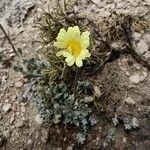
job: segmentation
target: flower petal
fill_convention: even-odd
[[[61,29],[56,39],[57,39],[58,42],[65,42],[67,36],[67,32],[63,29]]]
[[[75,58],[71,55],[72,56],[70,56],[65,59],[65,63],[66,61],[67,63],[71,61],[71,60]]]
[[[66,45],[62,42],[54,42],[54,46],[61,49],[62,48],[66,48]]]
[[[73,27],[74,31],[75,38],[80,38],[80,31],[78,26],[75,26]]]
[[[58,48],[66,48],[67,46],[68,39],[67,36],[67,31],[66,33],[65,29],[61,29],[56,39],[57,39],[57,42],[54,43],[54,46]]]
[[[85,49],[90,45],[89,38],[90,33],[87,31],[85,33],[84,31],[81,35],[81,36],[80,40],[82,49]]]
[[[74,64],[75,60],[74,56],[69,63],[68,61],[67,64],[68,66],[72,66]]]
[[[83,49],[78,57],[78,59],[82,59],[83,60],[91,56],[90,52],[86,49],[84,49],[84,51]]]
[[[73,26],[75,27],[69,27],[67,31],[68,38],[71,39],[79,39],[80,37],[80,31],[78,26]]]
[[[72,56],[70,53],[65,50],[60,50],[62,51],[58,51],[56,54],[56,56],[60,57],[61,56],[68,57]]]
[[[83,61],[80,59],[76,59],[76,64],[78,67],[82,67],[83,65]]]
[[[81,34],[81,39],[82,41],[87,40],[89,41],[89,38],[90,32],[88,31],[84,32]]]
[[[69,52],[65,51],[63,54],[64,57],[71,57],[72,56]]]
[[[62,51],[58,51],[56,54],[56,56],[60,57],[61,56],[64,54],[65,50],[60,50]]]

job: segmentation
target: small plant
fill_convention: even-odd
[[[45,75],[45,69],[49,69],[50,65],[48,61],[43,61],[39,59],[35,58],[32,58],[28,60],[23,60],[22,63],[18,62],[14,65],[14,69],[23,73],[24,76],[30,80],[30,82],[26,85],[21,94],[20,97],[21,100],[30,101],[35,105],[35,107],[41,115],[49,125],[56,124],[72,125],[77,127],[79,131],[80,134],[77,134],[77,140],[82,143],[84,139],[79,138],[80,136],[78,135],[82,135],[82,137],[86,137],[87,134],[90,128],[96,124],[96,120],[93,114],[89,104],[95,99],[93,97],[92,101],[87,101],[88,97],[92,97],[92,90],[93,92],[92,85],[87,81],[77,81],[76,93],[78,93],[75,101],[74,96],[74,87],[71,85],[67,84],[63,81],[59,81],[59,83],[55,81],[50,80],[49,76]]]

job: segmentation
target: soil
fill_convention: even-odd
[[[18,98],[21,91],[28,81],[23,78],[22,74],[18,73],[13,70],[12,65],[14,63],[19,59],[35,56],[43,57],[42,53],[44,48],[37,42],[39,39],[39,31],[36,25],[41,19],[42,9],[47,10],[49,5],[52,10],[52,6],[56,5],[56,1],[38,0],[39,1],[29,0],[25,0],[21,1],[17,0],[2,0],[0,3],[0,22],[6,30],[16,49],[20,48],[23,52],[21,57],[16,56],[2,31],[0,29],[0,52],[4,52],[6,56],[6,60],[4,64],[0,63],[0,144],[0,150],[81,150],[99,150],[103,149],[110,150],[149,150],[150,146],[150,73],[148,69],[139,64],[130,54],[122,55],[117,59],[111,62],[107,63],[103,70],[94,78],[93,83],[100,88],[102,95],[95,103],[97,106],[94,111],[98,118],[98,123],[89,131],[87,139],[84,144],[77,143],[74,137],[76,131],[75,127],[70,126],[66,127],[59,125],[57,125],[50,127],[40,118],[34,106],[29,102],[18,101]],[[81,16],[89,17],[94,22],[100,23],[103,19],[110,18],[112,11],[116,11],[116,13],[130,14],[138,16],[144,15],[146,19],[149,18],[150,0],[124,0],[126,1],[118,0],[83,0],[74,4],[75,11]],[[134,39],[136,51],[150,63],[150,35],[148,30],[146,31],[137,32],[133,35]],[[139,50],[140,41],[144,42]]]

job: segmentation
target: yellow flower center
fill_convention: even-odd
[[[69,42],[68,47],[70,50],[70,51],[74,57],[78,57],[78,56],[81,52],[81,48],[80,41],[77,41],[73,40]]]

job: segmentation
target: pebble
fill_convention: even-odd
[[[129,78],[131,82],[136,83],[136,84],[140,82],[140,78],[139,74],[134,74],[136,75],[133,75],[130,77]]]
[[[143,35],[143,39],[147,42],[150,42],[150,34],[147,33]]]
[[[19,81],[15,83],[15,87],[19,88],[23,86],[23,83],[20,81]]]
[[[26,144],[25,144],[23,149],[30,150],[32,150],[33,144],[33,143],[32,139],[29,139]]]
[[[68,145],[67,150],[73,150],[73,146],[69,146]]]
[[[102,94],[99,87],[98,86],[94,86],[94,91],[96,96],[99,97],[102,95]]]
[[[5,103],[8,103],[9,101],[9,99],[5,99]]]
[[[136,49],[135,50],[141,54],[143,54],[148,51],[148,46],[144,40],[141,40],[137,45]]]
[[[132,120],[132,124],[134,128],[140,127],[139,126],[137,118],[133,117]]]
[[[94,99],[95,98],[91,96],[87,96],[84,98],[84,102],[89,103],[93,101]]]
[[[4,137],[9,138],[10,136],[10,131],[9,130],[5,130],[3,133]]]
[[[10,55],[9,53],[9,57],[11,57],[11,58],[16,56],[16,54],[15,53],[11,53]]]
[[[21,112],[25,113],[26,110],[24,106],[21,106]]]
[[[102,17],[108,17],[112,14],[108,11],[104,11],[99,15]]]
[[[107,5],[106,4],[103,0],[103,3],[101,0],[98,4],[98,5],[100,8],[104,8],[105,6],[105,9]],[[109,8],[113,6],[111,5],[109,5]]]
[[[24,126],[24,122],[25,121],[21,120],[19,121],[14,125],[18,128],[20,128]]]
[[[130,75],[131,74],[127,71],[126,70],[125,75],[129,77]]]
[[[18,110],[16,113],[16,116],[19,116],[20,114],[20,112]]]
[[[135,105],[135,101],[130,97],[126,98],[125,101],[126,103],[131,105]]]
[[[140,76],[139,80],[141,81],[145,80],[145,76],[143,75],[141,76]]]
[[[123,143],[126,143],[127,141],[126,137],[123,137]]]
[[[13,102],[16,98],[16,95],[12,95],[12,100]]]
[[[54,123],[56,124],[60,122],[61,116],[62,115],[59,114],[55,115],[55,116],[53,120]]]
[[[10,123],[11,124],[15,121],[15,117],[13,116],[11,116]]]
[[[6,104],[2,107],[3,111],[8,112],[11,108],[11,104]]]
[[[136,41],[140,40],[140,39],[142,35],[139,33],[138,32],[134,32],[133,35],[134,40]]]
[[[43,124],[43,119],[40,114],[37,114],[35,117],[35,119],[36,123],[40,125]]]
[[[49,137],[49,133],[48,130],[47,130],[43,128],[41,132],[42,132],[42,136],[41,139],[45,144],[47,142]]]

